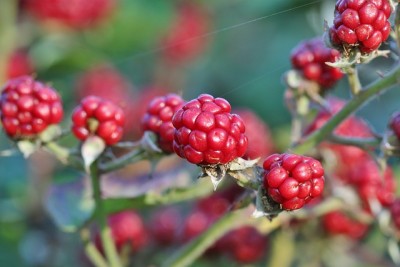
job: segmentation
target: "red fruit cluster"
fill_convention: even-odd
[[[334,24],[330,29],[330,36],[332,44],[341,49],[343,46],[347,48],[351,47],[358,46],[361,52],[369,53],[379,48],[379,47],[388,37],[391,30],[391,26],[388,20],[391,13],[391,7],[388,0],[337,0],[335,8],[335,13]]]
[[[259,117],[255,113],[250,110],[246,109],[242,109],[240,110],[236,110],[236,114],[240,116],[244,122],[246,126],[246,135],[248,139],[248,147],[245,154],[242,158],[249,159],[263,158],[271,154],[274,150],[274,146],[270,130],[267,124]]]
[[[400,200],[398,197],[392,204],[390,207],[390,211],[391,217],[395,227],[399,230],[400,230]]]
[[[344,213],[340,211],[334,211],[324,215],[322,218],[322,223],[324,228],[326,232],[332,235],[344,235],[349,237],[353,239],[360,239],[365,235],[368,230],[368,225],[367,225],[349,217]]]
[[[322,88],[328,88],[332,86],[343,77],[343,73],[339,68],[335,68],[327,65],[326,62],[335,62],[340,56],[339,51],[326,47],[322,39],[320,38],[315,38],[310,40],[304,41],[294,48],[291,53],[291,60],[293,67],[301,72],[306,79],[317,82]]]
[[[321,196],[324,188],[324,169],[319,161],[309,157],[292,154],[273,154],[266,158],[263,164],[263,167],[265,171],[263,181],[263,183],[268,195],[275,201],[281,204],[284,210],[292,210],[299,209],[302,207],[312,199]]]
[[[393,114],[389,122],[389,126],[393,131],[394,133],[400,141],[400,112],[397,112]]]
[[[206,44],[206,38],[203,37],[208,31],[208,21],[207,17],[201,9],[200,7],[193,4],[184,3],[179,7],[177,16],[171,28],[163,39],[161,45],[165,48],[163,51],[163,55],[165,59],[172,63],[177,63],[188,60],[193,58],[202,52]]]
[[[152,100],[148,106],[146,114],[143,116],[141,124],[143,130],[147,131],[151,131],[157,135],[157,139],[158,145],[165,153],[173,153],[173,145],[174,135],[175,129],[172,123],[172,118],[176,111],[180,109],[184,103],[184,100],[179,96],[175,94],[169,94],[167,95],[158,97]]]
[[[109,15],[115,4],[115,0],[93,0],[89,1],[85,0],[26,0],[25,6],[27,10],[40,20],[45,21],[55,21],[74,28],[82,28],[94,25]]]
[[[21,76],[21,77],[9,80],[4,87],[0,99],[0,107],[1,121],[4,129],[8,136],[14,139],[27,138],[33,137],[42,132],[50,125],[59,123],[62,119],[63,115],[63,110],[61,100],[59,95],[53,88],[35,80],[28,76]]]
[[[147,231],[144,225],[142,218],[136,212],[132,211],[126,211],[118,213],[111,215],[108,219],[108,224],[111,229],[111,234],[116,247],[119,252],[126,246],[132,251],[136,251],[141,248],[146,244],[148,238],[147,235]],[[100,236],[96,234],[96,244],[100,251],[103,251],[103,247],[100,240]]]
[[[173,148],[176,154],[194,164],[204,165],[217,164],[225,164],[245,154],[247,147],[247,138],[244,133],[245,131],[245,126],[242,119],[237,114],[231,114],[231,106],[224,98],[215,98],[207,94],[202,94],[196,99],[192,100],[187,103],[179,110],[175,114],[173,118],[173,125],[176,129],[174,137]]]
[[[122,138],[124,121],[125,121],[125,116],[122,109],[111,102],[95,96],[88,96],[81,101],[80,105],[75,108],[72,115],[72,132],[78,139],[83,141],[92,135],[96,135],[102,138],[107,145],[112,145],[118,142]]]
[[[13,52],[9,58],[8,63],[6,69],[6,78],[9,79],[15,78],[21,76],[27,75],[31,75],[33,72],[33,64],[26,51],[22,50],[17,50]]]

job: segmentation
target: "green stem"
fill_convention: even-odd
[[[99,164],[99,169],[101,173],[107,173],[121,168],[129,164],[133,163],[146,159],[147,157],[146,158],[147,153],[142,149],[135,149],[121,157],[116,159],[109,162]]]
[[[163,194],[159,194],[150,192],[145,195],[140,196],[133,198],[108,198],[103,200],[105,212],[108,214],[114,213],[129,209],[138,209],[148,207],[172,204],[204,197],[208,195],[213,192],[213,188],[208,181],[204,181],[204,183],[199,185],[199,184],[189,188],[183,188],[171,189]]]
[[[9,57],[13,50],[15,46],[16,21],[17,17],[17,10],[18,0],[3,0],[0,11],[0,84],[3,84],[5,82],[6,76],[7,63],[9,62]]]
[[[355,96],[359,94],[362,88],[358,75],[358,72],[356,66],[352,66],[354,67],[345,68],[347,69],[345,70],[347,75],[350,87],[351,92],[353,96]]]
[[[170,258],[166,260],[162,266],[167,267],[178,267],[189,266],[200,256],[213,244],[227,232],[243,225],[250,224],[252,220],[250,215],[253,208],[249,207],[249,208],[244,209],[233,212],[228,212],[220,219],[216,222],[205,232],[193,240],[175,253]]]
[[[54,142],[48,142],[43,144],[43,146],[47,151],[52,153],[57,159],[63,163],[68,164],[80,170],[84,170],[83,161],[78,158],[72,154],[70,150]]]
[[[97,160],[90,167],[90,174],[91,178],[94,197],[96,204],[96,215],[100,228],[100,234],[103,247],[107,258],[110,264],[110,267],[122,267],[111,233],[110,229],[107,222],[107,215],[104,206],[104,202],[101,195],[100,176],[99,171],[97,165]]]
[[[338,144],[354,146],[358,147],[362,149],[366,149],[373,148],[379,145],[381,142],[380,138],[356,138],[344,137],[333,134],[327,138],[331,141]]]
[[[294,153],[300,154],[304,154],[314,148],[328,136],[329,136],[336,127],[352,113],[362,106],[370,99],[378,94],[383,92],[388,89],[392,86],[400,83],[400,64],[397,64],[395,68],[384,77],[371,84],[364,89],[357,95],[352,98],[347,104],[326,123],[322,127],[306,137],[290,149]]]
[[[104,258],[93,243],[90,238],[90,232],[89,230],[85,228],[86,229],[82,229],[80,235],[84,245],[85,252],[90,261],[92,262],[94,266],[99,267],[109,267],[107,263]]]

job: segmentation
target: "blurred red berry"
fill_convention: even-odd
[[[84,98],[78,106],[74,110],[72,116],[72,131],[76,138],[83,141],[87,139],[91,135],[96,135],[102,138],[107,145],[112,145],[118,142],[122,137],[125,118],[124,112],[121,108],[109,101],[95,96],[89,96]]]
[[[207,38],[205,38],[209,28],[208,25],[208,18],[203,10],[198,6],[192,3],[184,3],[179,8],[176,18],[168,32],[161,42],[161,46],[164,48],[163,53],[163,57],[171,63],[180,63],[192,59],[201,53],[204,49],[207,42]]]
[[[265,171],[263,183],[267,193],[275,202],[282,204],[282,208],[286,210],[292,210],[299,209],[312,199],[322,195],[324,187],[324,169],[319,161],[309,157],[292,154],[273,154],[266,158],[263,164],[263,167]]]
[[[389,18],[392,12],[390,2],[386,0],[371,1],[367,0],[337,0],[335,8],[335,13],[334,24],[330,29],[330,36],[332,44],[341,49],[344,47],[349,48],[358,46],[361,52],[369,53],[379,48],[379,47],[389,36],[391,29]]]
[[[89,1],[85,0],[25,0],[24,8],[41,21],[53,21],[70,27],[79,29],[89,27],[97,24],[108,17],[116,4],[116,0],[93,0]]]
[[[21,76],[27,75],[31,75],[34,71],[33,64],[31,60],[26,51],[22,50],[16,50],[10,55],[6,69],[6,78],[9,79],[15,78]]]
[[[177,237],[179,230],[181,226],[181,216],[178,210],[174,208],[170,207],[157,211],[153,216],[151,222],[151,232],[154,239],[159,243],[164,245],[168,245],[173,243],[177,241]]]
[[[248,139],[248,147],[246,152],[243,158],[250,159],[263,158],[271,154],[274,150],[274,146],[270,130],[267,124],[259,117],[255,113],[248,109],[242,109],[234,111],[242,118],[246,126],[246,135]]]
[[[157,135],[157,141],[160,148],[166,153],[173,153],[173,145],[174,135],[175,129],[172,123],[172,118],[176,111],[180,109],[184,103],[184,100],[179,96],[175,94],[168,94],[168,95],[155,98],[150,102],[147,108],[147,112],[142,118],[141,126],[143,130],[147,131],[151,131]]]
[[[33,137],[42,132],[50,125],[59,123],[62,119],[63,115],[63,109],[61,99],[57,92],[53,88],[35,80],[28,76],[21,76],[7,82],[3,88],[0,99],[0,107],[1,121],[6,134],[11,138],[16,139]]]
[[[339,68],[335,68],[327,65],[326,62],[334,62],[341,56],[338,50],[326,47],[322,39],[320,38],[316,38],[308,40],[302,42],[291,51],[291,61],[294,68],[299,70],[306,79],[317,82],[321,87],[326,88],[332,87],[335,83],[343,77],[343,73]]]
[[[395,227],[399,230],[400,230],[400,199],[398,198],[396,198],[393,202],[391,206],[390,207],[391,218],[393,222]]]
[[[108,219],[108,224],[111,229],[111,233],[113,240],[118,251],[121,251],[126,245],[132,251],[137,251],[144,246],[147,242],[148,234],[143,221],[139,214],[133,211],[126,211],[118,213],[111,215]],[[103,247],[101,243],[99,234],[96,234],[96,244],[100,251],[103,252]]]
[[[196,99],[189,101],[179,110],[175,114],[173,118],[173,124],[176,129],[174,139],[173,147],[175,152],[181,157],[186,159],[193,164],[207,165],[216,164],[225,164],[245,154],[247,147],[247,138],[244,133],[246,128],[243,121],[238,115],[230,113],[231,107],[229,103],[223,98],[215,98],[207,94],[202,94]]]
[[[187,241],[197,236],[203,232],[208,228],[211,223],[211,219],[209,217],[206,213],[201,211],[195,210],[187,217],[184,223],[183,230],[183,235],[182,239],[183,241]]]
[[[363,237],[367,233],[368,229],[368,225],[360,222],[347,216],[346,214],[340,211],[334,211],[324,215],[322,218],[322,223],[325,230],[328,234],[335,235],[344,235],[353,239],[359,239]]]

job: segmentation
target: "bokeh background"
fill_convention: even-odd
[[[283,96],[285,88],[282,82],[282,74],[290,68],[290,52],[301,40],[323,35],[325,19],[331,25],[335,0],[304,1],[300,0],[217,0],[213,1],[115,0],[115,5],[99,22],[77,27],[42,18],[26,7],[26,1],[2,0],[0,4],[0,56],[3,74],[7,70],[11,55],[18,50],[24,55],[18,61],[28,60],[30,65],[28,70],[40,80],[52,85],[62,96],[66,113],[63,126],[68,127],[70,123],[68,116],[82,95],[83,87],[102,87],[106,93],[116,98],[113,86],[125,87],[130,97],[122,96],[124,107],[129,110],[133,109],[131,131],[125,139],[139,139],[137,113],[141,110],[150,96],[160,92],[177,92],[187,99],[191,99],[203,92],[228,99],[234,108],[250,108],[269,125],[277,147],[284,149],[288,142],[290,122],[290,115],[284,105]],[[79,251],[79,236],[59,231],[43,207],[48,186],[53,181],[79,176],[75,171],[63,168],[46,155],[39,154],[26,161],[19,153],[8,157],[0,157],[0,266],[81,266]],[[380,132],[386,127],[387,117],[398,108],[398,94],[390,92],[379,97],[359,112]],[[376,67],[383,72],[389,69],[391,60],[376,60],[372,66],[364,66],[361,75],[362,84],[366,84],[378,77]],[[180,6],[189,2],[201,11],[201,15],[180,22]],[[194,33],[182,33],[174,44],[166,41],[171,33],[191,23],[200,28]],[[341,81],[331,93],[347,98],[346,81]],[[13,145],[1,131],[0,136],[0,150],[12,149]],[[179,49],[193,51],[187,56],[179,57]],[[7,79],[7,75],[1,74],[2,83]],[[96,74],[96,68],[104,71]]]

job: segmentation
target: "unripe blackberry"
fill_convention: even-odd
[[[174,135],[175,129],[172,123],[172,118],[176,111],[180,109],[184,103],[184,100],[179,96],[175,94],[168,94],[168,95],[155,98],[148,105],[146,114],[142,117],[141,126],[144,131],[151,131],[157,135],[157,142],[159,147],[166,153],[173,153],[173,145]]]
[[[245,154],[247,147],[247,138],[245,135],[245,126],[242,120],[238,115],[230,113],[231,107],[229,103],[223,98],[215,98],[207,94],[202,94],[196,99],[189,101],[180,109],[175,114],[173,118],[173,125],[176,129],[174,137],[173,148],[176,154],[194,164],[204,165],[221,164],[226,164]]]
[[[198,55],[204,50],[207,40],[204,35],[208,32],[208,19],[204,11],[198,6],[192,3],[184,3],[179,7],[177,17],[165,37],[162,39],[161,44],[163,48],[163,57],[169,62],[174,64],[190,60]]]
[[[80,105],[75,108],[72,115],[72,131],[76,138],[83,141],[92,135],[96,135],[102,138],[107,145],[112,145],[118,142],[122,138],[124,121],[125,121],[125,116],[122,109],[111,102],[95,96],[88,96],[81,101]]]
[[[28,76],[22,76],[8,81],[4,87],[0,99],[0,106],[1,122],[6,133],[11,139],[32,138],[44,131],[49,125],[58,123],[62,120],[63,114],[63,110],[60,96],[53,88],[35,80]]]
[[[53,21],[75,28],[80,29],[94,25],[98,23],[109,15],[114,7],[115,3],[115,0],[93,0],[89,1],[85,0],[26,0],[24,4],[26,9],[38,19],[42,21]]]
[[[334,211],[324,215],[322,218],[322,223],[324,228],[326,232],[332,235],[344,235],[349,237],[353,239],[360,239],[365,235],[368,230],[368,225],[360,222],[347,216],[347,215],[340,211]]]
[[[241,109],[235,111],[242,119],[246,126],[246,135],[248,139],[248,147],[245,154],[242,158],[250,159],[263,158],[273,153],[274,149],[274,145],[270,130],[267,124],[253,112],[247,109]]]
[[[324,188],[324,169],[319,161],[309,157],[292,154],[273,154],[266,158],[263,164],[264,174],[263,183],[268,195],[276,202],[281,204],[284,210],[292,210],[299,209],[302,207],[312,199],[321,196]]]
[[[332,86],[343,77],[342,71],[338,68],[331,67],[325,63],[328,62],[333,63],[341,56],[338,50],[326,47],[321,38],[314,38],[314,39],[303,41],[291,51],[291,62],[294,69],[299,70],[306,79],[317,82],[322,88],[328,88]]]
[[[108,219],[108,224],[111,229],[111,234],[116,247],[119,252],[126,246],[132,251],[137,251],[145,245],[147,241],[147,231],[143,221],[139,214],[133,211],[126,211],[118,213],[111,215]],[[96,244],[100,251],[103,252],[103,247],[100,241],[99,233],[96,237]]]
[[[391,30],[391,26],[388,20],[392,10],[388,0],[379,0],[375,1],[365,0],[337,0],[335,8],[335,13],[334,24],[329,31],[332,44],[340,49],[346,48],[359,47],[360,51],[365,53],[369,53],[379,48],[379,47],[388,37]]]

